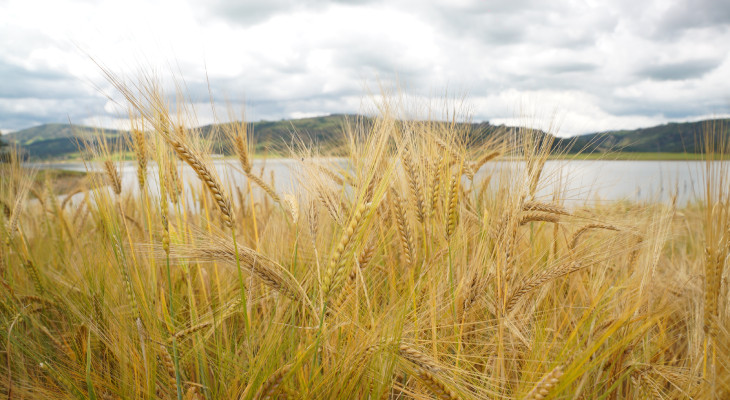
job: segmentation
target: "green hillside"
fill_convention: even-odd
[[[555,146],[565,150],[569,153],[604,153],[613,152],[636,153],[697,153],[701,152],[703,133],[709,129],[727,137],[730,133],[730,119],[697,122],[673,123],[647,128],[596,133],[556,141]],[[289,120],[256,122],[252,125],[256,154],[287,154],[287,149],[302,143],[323,153],[338,153],[338,149],[345,145],[343,132],[347,121],[354,121],[359,117],[355,115],[332,115],[319,117]],[[79,157],[78,138],[93,139],[98,129],[90,127],[65,124],[47,124],[11,133],[3,137],[7,140],[16,143],[34,160],[68,159]],[[499,130],[506,131],[511,127],[490,125],[487,121],[463,126],[470,134],[469,141],[477,145]],[[214,152],[226,154],[228,149],[220,135],[222,125],[208,125],[200,128],[202,135],[210,140]],[[126,132],[105,129],[104,133],[114,149],[127,150]],[[362,118],[365,124],[371,123],[370,119]]]
[[[672,123],[646,128],[589,134],[577,137],[571,147],[571,152],[580,151],[590,153],[618,152],[647,153],[701,153],[703,144],[703,135],[708,131],[727,137],[730,133],[730,119],[715,119],[696,122]]]

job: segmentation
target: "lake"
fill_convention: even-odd
[[[646,202],[668,202],[675,193],[678,203],[683,204],[696,199],[703,194],[702,177],[706,162],[700,161],[605,161],[583,160],[548,160],[545,166],[537,195],[549,200],[558,184],[562,187],[561,196],[567,205],[579,205],[607,201],[624,200]],[[254,160],[253,171],[257,173],[264,169],[263,177],[270,182],[272,172],[278,193],[297,193],[301,178],[298,173],[302,164],[294,159]],[[246,179],[236,160],[215,160],[214,164],[221,178],[244,187]],[[477,174],[475,179],[480,179],[490,174],[494,175],[493,182],[497,181],[501,171],[519,172],[525,165],[521,162],[504,162],[486,164]],[[122,179],[125,190],[137,191],[136,161],[121,162]],[[34,163],[28,165],[39,168],[51,168],[80,171],[86,171],[84,163]],[[186,182],[199,185],[193,170],[186,165],[183,169],[183,177]],[[156,182],[158,176],[153,163],[148,169],[149,181]],[[326,161],[345,165],[342,159],[327,159]],[[103,170],[97,166],[95,170]]]

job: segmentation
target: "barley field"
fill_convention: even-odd
[[[95,182],[76,188],[75,197],[55,195],[51,182],[38,186],[34,174],[17,160],[2,165],[0,243],[0,394],[7,399],[624,399],[728,398],[730,394],[730,315],[726,265],[730,249],[730,194],[728,164],[712,161],[728,152],[727,143],[708,126],[705,138],[704,196],[689,204],[616,202],[593,206],[567,206],[559,177],[542,174],[552,148],[552,138],[526,128],[474,145],[457,120],[459,109],[437,111],[452,118],[403,119],[398,101],[383,101],[371,123],[355,120],[343,127],[342,151],[347,163],[333,162],[306,145],[290,146],[300,183],[295,193],[278,192],[268,176],[252,168],[254,137],[244,122],[225,125],[215,133],[226,140],[247,180],[243,186],[226,179],[212,166],[210,144],[195,127],[195,115],[182,103],[168,104],[166,95],[148,81],[133,85],[114,81],[129,104],[139,190],[129,191],[121,185],[119,155],[99,141],[87,145],[104,172],[90,175]],[[511,173],[489,168],[498,161],[522,165]],[[199,179],[183,183],[181,168],[191,168]]]

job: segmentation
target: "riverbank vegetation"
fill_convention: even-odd
[[[562,177],[542,173],[554,139],[525,128],[496,137],[477,147],[467,145],[465,125],[425,119],[406,123],[397,102],[378,103],[378,117],[368,123],[351,119],[342,131],[346,164],[324,162],[314,149],[293,142],[291,150],[297,161],[298,189],[290,193],[276,191],[267,174],[251,168],[253,142],[245,123],[230,124],[215,132],[238,158],[238,168],[248,178],[242,186],[211,166],[210,152],[185,104],[167,104],[155,84],[129,85],[114,81],[131,106],[131,145],[137,160],[137,182],[121,182],[118,158],[100,141],[89,142],[89,151],[103,160],[104,173],[92,175],[96,184],[72,197],[58,197],[52,188],[38,194],[39,202],[27,201],[34,177],[16,163],[2,165],[0,233],[0,393],[8,398],[175,399],[287,398],[300,399],[360,398],[365,399],[723,398],[730,394],[727,259],[730,249],[730,209],[727,165],[707,160],[704,177],[706,196],[694,205],[616,203],[599,206],[566,207],[561,189]],[[726,141],[705,140],[706,153],[726,153]],[[447,108],[442,121],[462,120],[458,109]],[[516,168],[492,168],[500,160],[514,161]],[[197,179],[184,182],[182,169],[192,170]]]

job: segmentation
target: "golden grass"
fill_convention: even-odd
[[[725,166],[708,161],[704,179],[707,195],[701,202],[678,209],[674,204],[611,204],[593,207],[568,207],[557,189],[551,198],[536,196],[554,179],[543,172],[551,142],[527,128],[478,148],[466,146],[467,133],[451,122],[419,121],[401,125],[399,110],[387,102],[380,105],[379,116],[370,123],[351,121],[344,129],[349,156],[339,166],[316,159],[308,148],[294,150],[300,172],[296,193],[280,193],[255,170],[248,149],[252,137],[245,124],[232,125],[229,144],[238,155],[244,184],[216,172],[205,146],[185,105],[167,106],[155,84],[126,85],[114,80],[132,107],[135,150],[139,158],[135,192],[121,179],[113,151],[95,149],[105,174],[76,195],[79,201],[59,201],[52,190],[36,191],[43,204],[27,198],[34,176],[15,162],[2,166],[0,235],[0,395],[10,398],[184,399],[277,398],[322,399],[349,398],[377,399],[606,398],[726,398],[730,393],[730,338],[726,258],[730,252],[730,209]],[[492,169],[495,159],[524,165],[524,169]],[[726,150],[724,143],[714,143],[711,154]],[[152,164],[160,166],[156,179],[150,176]],[[183,182],[186,169],[196,180]]]

